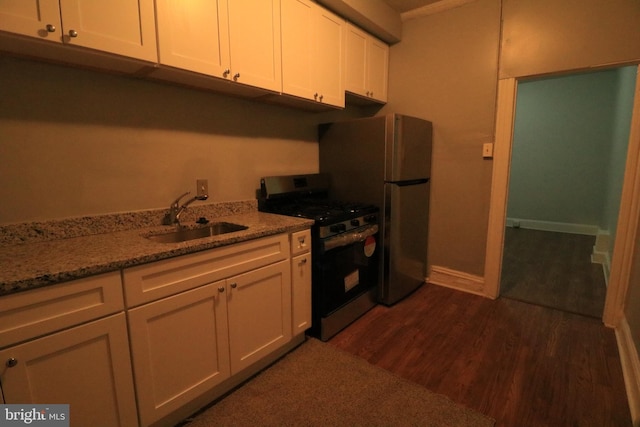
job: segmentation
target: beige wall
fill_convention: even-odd
[[[482,143],[493,141],[500,23],[500,3],[495,0],[480,0],[463,7],[404,22],[403,41],[391,47],[390,53],[389,102],[384,110],[417,116],[432,121],[434,125],[429,251],[429,265],[445,267],[478,276],[483,276],[492,166],[491,161],[482,159]]]
[[[0,157],[2,164],[0,171],[0,224],[166,207],[177,196],[186,191],[194,191],[197,178],[208,178],[211,201],[254,199],[261,175],[317,172],[318,164],[316,122],[349,115],[350,111],[331,114],[316,114],[167,85],[0,56]]]
[[[501,78],[535,75],[604,66],[615,63],[637,62],[640,57],[640,2],[636,0],[592,0],[570,1],[546,0],[503,0],[503,16],[504,22],[500,71]]]
[[[554,73],[577,69],[585,69],[610,63],[630,63],[640,61],[640,2],[633,0],[562,2],[550,0],[479,0],[444,12],[405,21],[403,31],[403,40],[391,48],[390,62],[389,103],[384,109],[426,118],[434,122],[433,197],[429,239],[430,264],[480,276],[484,274],[485,251],[492,162],[481,158],[481,143],[494,140],[496,82],[499,77]],[[500,40],[500,14],[501,2],[503,7],[503,34]],[[499,46],[502,46],[499,73],[497,65]]]

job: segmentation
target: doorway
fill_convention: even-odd
[[[605,302],[606,284],[616,228],[629,135],[636,67],[622,67],[607,70],[534,79],[518,82],[507,206],[507,213],[500,288],[501,296],[601,319]]]
[[[638,169],[640,164],[640,85],[636,74],[632,125],[624,174],[622,196],[620,200],[616,235],[611,262],[611,268],[603,319],[606,325],[614,327],[618,324],[622,317],[631,268],[631,257],[635,249],[635,240],[638,233],[638,218],[640,214],[640,173]],[[484,284],[484,292],[488,297],[495,298],[499,296],[505,228],[507,216],[508,183],[511,164],[511,156],[517,89],[519,81],[515,78],[499,79],[498,88],[496,123],[496,137],[494,150],[493,171],[486,253]]]

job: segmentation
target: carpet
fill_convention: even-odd
[[[184,426],[189,427],[230,426],[429,426],[433,427],[494,426],[495,421],[474,411],[456,404],[444,396],[433,393],[422,387],[372,365],[361,359],[333,347],[316,339],[311,338],[293,351],[228,395],[203,411],[195,415]]]

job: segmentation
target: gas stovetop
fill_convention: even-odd
[[[307,199],[294,200],[290,201],[280,200],[275,203],[270,203],[269,211],[280,214],[311,219],[315,220],[319,225],[325,225],[340,222],[370,214],[376,213],[378,210],[375,206],[351,202],[345,202],[330,200],[317,200]]]
[[[271,177],[261,178],[261,196],[259,200],[259,209],[262,211],[311,219],[315,220],[319,227],[332,226],[334,232],[343,232],[355,227],[377,222],[378,207],[371,205],[357,202],[333,200],[328,197],[329,183],[328,176],[321,174],[305,175]]]

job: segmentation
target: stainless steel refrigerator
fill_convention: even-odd
[[[381,231],[378,244],[382,247],[380,267],[378,297],[381,303],[390,305],[402,299],[423,284],[427,274],[427,250],[432,142],[432,124],[427,120],[396,114],[388,114],[383,116],[323,124],[319,128],[319,154],[320,172],[330,174],[330,190],[332,197],[341,200],[372,203],[380,208],[379,226]]]

